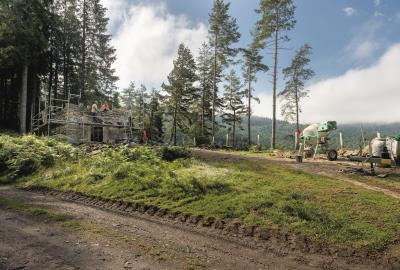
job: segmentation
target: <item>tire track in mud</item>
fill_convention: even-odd
[[[269,262],[278,260],[288,267],[278,269],[290,269],[294,266],[298,269],[400,269],[400,257],[392,255],[392,248],[380,253],[359,251],[352,249],[339,248],[315,241],[301,235],[292,234],[282,230],[270,230],[244,226],[237,220],[217,220],[210,218],[206,219],[200,216],[191,216],[173,212],[155,207],[129,203],[101,198],[78,193],[66,192],[38,188],[22,191],[50,196],[63,201],[81,204],[91,207],[150,223],[159,225],[167,230],[178,230],[184,235],[194,235],[198,237],[208,239],[214,243],[224,243],[222,247],[214,246],[204,243],[200,246],[195,246],[191,249],[204,254],[211,254],[216,253],[221,256],[226,256],[245,261],[249,261],[261,268],[253,269],[274,269]],[[269,254],[264,258],[268,261],[245,254],[250,250],[258,250],[258,254]],[[148,235],[152,234],[150,227],[140,228]],[[233,245],[238,251],[233,252],[229,246]],[[223,269],[241,269],[228,267]],[[305,267],[298,268],[299,264]],[[399,245],[395,245],[396,251]]]

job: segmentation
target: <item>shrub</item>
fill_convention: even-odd
[[[262,150],[262,146],[260,145],[254,145],[250,147],[250,151],[256,153],[261,152]]]
[[[78,151],[74,147],[51,138],[39,138],[35,136],[26,136],[20,137],[1,134],[0,137],[0,175],[5,177],[14,179],[20,176],[26,176],[35,173],[40,167],[44,167],[48,168],[54,166],[58,160],[64,160],[74,158],[76,159]]]
[[[91,183],[95,183],[105,178],[106,176],[105,174],[98,172],[92,172],[88,175],[93,179],[91,179]]]
[[[119,166],[113,174],[114,177],[118,180],[120,180],[128,177],[129,175],[129,166],[128,164],[124,164],[120,166]]]
[[[17,176],[24,176],[29,175],[35,172],[40,166],[40,161],[37,159],[33,157],[19,157],[16,159],[12,160],[9,164],[9,169]]]
[[[169,146],[165,146],[160,149],[160,155],[163,160],[169,161],[173,161],[179,159],[186,159],[191,157],[191,151],[185,148],[179,147],[173,146],[175,147]]]

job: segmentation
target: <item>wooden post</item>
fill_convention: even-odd
[[[343,136],[342,132],[339,133],[340,139],[340,145],[342,151],[343,149],[343,145],[344,147],[343,142]]]
[[[229,133],[227,133],[226,138],[226,147],[230,146],[229,145]]]
[[[196,147],[196,137],[195,136],[193,141],[194,143],[194,147]]]
[[[258,134],[257,137],[257,144],[259,147],[260,143],[260,134]]]

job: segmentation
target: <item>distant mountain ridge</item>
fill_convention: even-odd
[[[381,132],[381,136],[396,136],[400,134],[400,122],[394,123],[364,123],[342,124],[338,121],[338,130],[331,133],[332,143],[336,148],[339,144],[339,132],[343,133],[344,147],[349,148],[357,149],[361,146],[363,146],[361,129],[364,134],[364,138],[369,141],[377,136],[377,132]],[[252,131],[252,141],[255,145],[257,142],[257,135],[260,134],[260,143],[264,146],[270,146],[272,123],[272,119],[257,116],[253,116],[251,121]],[[294,142],[295,125],[285,121],[278,120],[277,125],[277,146],[289,148],[293,146]],[[247,128],[247,120],[245,118],[241,124],[242,130],[238,130],[238,137],[237,139],[238,145],[246,145]],[[225,141],[227,130],[222,127],[217,134],[218,140],[216,141],[221,144],[225,144]],[[303,130],[307,125],[303,125],[300,126]]]

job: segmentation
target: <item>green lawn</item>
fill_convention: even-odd
[[[3,142],[0,135],[0,149],[5,157],[12,152],[12,158],[2,160],[7,174],[2,177],[7,180],[7,175],[13,176],[21,187],[47,187],[58,190],[77,192],[130,202],[141,203],[177,212],[219,219],[240,219],[244,224],[270,228],[278,228],[305,235],[311,238],[341,246],[373,250],[382,249],[390,243],[400,240],[400,202],[377,192],[369,191],[338,180],[297,171],[267,160],[219,159],[214,156],[167,161],[159,150],[144,147],[112,149],[107,147],[91,155],[86,155],[83,150],[69,148],[57,142],[34,138],[14,139],[6,138]],[[30,152],[35,152],[37,146],[48,157],[43,161],[40,155],[34,158]],[[26,147],[27,142],[31,147]]]
[[[141,160],[119,165],[115,160],[92,157],[81,162],[68,164],[61,164],[53,168],[41,171],[33,176],[26,178],[19,184],[26,187],[33,186],[43,186],[65,191],[75,191],[115,199],[146,204],[178,212],[220,219],[240,218],[246,225],[255,225],[267,228],[283,228],[338,245],[349,246],[356,248],[379,249],[398,239],[400,231],[400,202],[378,193],[369,191],[335,180],[319,176],[315,176],[281,167],[266,161],[238,161],[190,160],[167,163]]]

